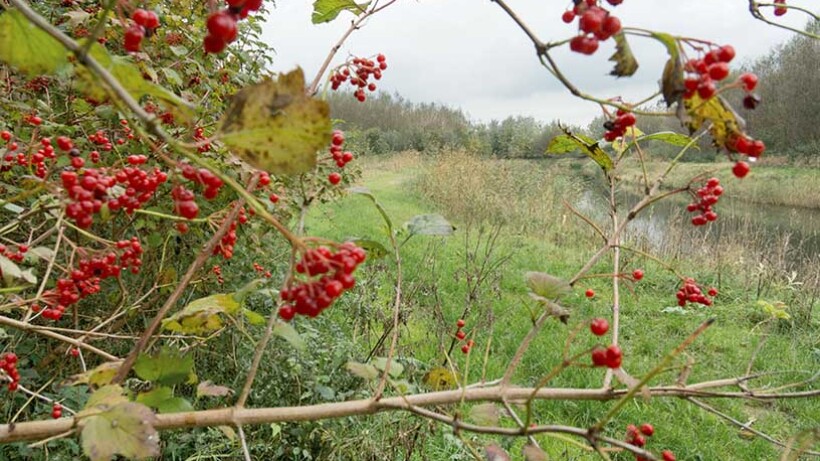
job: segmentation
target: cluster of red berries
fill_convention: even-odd
[[[334,130],[329,151],[333,160],[334,160],[339,168],[343,168],[348,163],[353,160],[354,157],[352,153],[348,151],[343,151],[343,145],[345,141],[344,133],[340,130]]]
[[[231,224],[227,233],[222,238],[219,244],[217,244],[213,251],[213,255],[220,255],[227,260],[232,258],[235,245],[238,239],[236,231],[239,224],[245,224],[249,219],[244,207],[240,208],[240,209],[236,219]],[[221,274],[220,272],[219,277],[221,284]]]
[[[10,380],[7,387],[10,392],[13,392],[17,390],[19,385],[20,375],[17,366],[18,358],[16,354],[9,352],[4,355],[2,359],[0,359],[0,371],[3,371]]]
[[[258,263],[254,262],[253,265],[254,270],[262,276],[266,278],[268,278],[272,277],[272,275],[271,271],[267,270],[261,265]]]
[[[159,18],[155,12],[146,10],[139,8],[132,13],[131,18],[134,23],[126,29],[124,37],[124,47],[126,51],[132,52],[136,52],[140,51],[142,41],[146,36],[150,37],[153,32],[159,25]]]
[[[597,346],[592,350],[591,355],[592,362],[595,367],[603,367],[605,366],[612,369],[621,368],[623,353],[619,346],[613,344],[605,348],[601,346]]]
[[[291,281],[280,293],[281,299],[290,304],[285,304],[279,308],[278,314],[284,321],[289,321],[297,314],[315,317],[332,304],[344,291],[355,287],[355,279],[352,274],[356,269],[366,258],[366,252],[351,242],[346,242],[338,246],[336,252],[324,246],[306,251],[294,268],[296,273],[307,276],[307,280],[293,285]]]
[[[382,76],[382,72],[387,69],[386,57],[382,54],[378,54],[375,61],[365,58],[354,58],[331,72],[330,76],[331,88],[336,91],[345,81],[349,81],[352,86],[357,87],[354,95],[361,103],[366,100],[365,88],[372,92],[376,90],[376,84],[368,81],[371,76],[376,80],[380,80]]]
[[[143,155],[131,155],[126,158],[130,166],[114,171],[110,175],[106,169],[84,168],[81,175],[71,170],[66,170],[61,173],[61,180],[68,197],[71,201],[66,207],[66,214],[69,218],[74,220],[79,228],[89,228],[93,222],[93,215],[100,212],[105,203],[110,212],[115,212],[121,209],[130,214],[152,198],[159,186],[167,181],[167,174],[157,168],[149,172],[138,167],[147,162],[147,157]],[[109,190],[118,184],[125,187],[124,193],[117,197],[109,197]]]
[[[174,203],[174,210],[177,215],[187,219],[194,219],[198,216],[199,208],[195,200],[195,193],[181,185],[177,185],[172,189],[171,193]]]
[[[565,11],[562,16],[562,20],[566,23],[572,23],[577,16],[580,34],[570,40],[570,49],[575,52],[588,55],[594,54],[599,46],[599,41],[604,41],[621,31],[621,21],[607,10],[597,5],[599,0],[581,0],[575,2],[575,6],[570,10]],[[610,5],[618,6],[623,0],[606,0]]]
[[[8,249],[4,244],[0,244],[0,255],[4,256],[10,260],[14,262],[21,262],[24,260],[25,256],[29,249],[28,245],[18,245],[18,250],[15,252],[9,251]]]
[[[693,278],[686,278],[682,287],[677,291],[676,296],[678,300],[678,305],[682,307],[686,305],[688,302],[701,304],[705,306],[711,306],[713,302],[712,298],[718,295],[718,291],[713,287],[708,288],[706,296],[704,295],[701,288]]]
[[[116,248],[122,252],[119,256],[113,251],[103,256],[81,259],[67,277],[58,279],[55,288],[44,292],[42,296],[46,303],[45,309],[36,304],[30,307],[35,314],[42,311],[42,317],[51,320],[60,320],[67,307],[90,295],[98,293],[101,289],[100,283],[105,279],[113,277],[119,277],[122,271],[127,270],[134,274],[138,273],[142,264],[141,256],[144,250],[136,236],[128,240],[121,240],[116,243]]]
[[[455,336],[458,341],[463,341],[466,337],[466,333],[463,329],[466,323],[463,319],[459,319],[456,323],[457,329]],[[461,346],[461,350],[463,354],[468,354],[474,345],[474,341],[471,339]]]
[[[224,279],[223,279],[221,266],[217,265],[214,265],[211,270],[212,272],[217,278],[218,283],[221,285],[224,283]]]
[[[20,146],[17,141],[13,141],[13,134],[5,130],[0,133],[0,139],[6,142],[6,151],[0,164],[0,172],[9,171],[15,164],[20,166],[29,167],[33,167],[35,175],[40,178],[44,178],[47,173],[45,162],[46,159],[52,159],[56,158],[56,154],[49,138],[42,138],[41,141],[42,148],[38,149],[35,153],[29,155],[26,153],[27,149],[20,150]]]
[[[783,6],[776,6],[774,10],[774,15],[779,17],[784,15],[788,12],[788,8],[784,6],[786,5],[786,0],[774,0],[773,4],[778,5],[785,5]]]
[[[58,419],[62,417],[62,412],[63,408],[61,404],[56,402],[52,405],[51,417],[54,419]]]
[[[208,33],[202,42],[206,53],[220,53],[226,48],[228,44],[236,40],[238,33],[237,21],[244,19],[252,12],[258,11],[262,6],[263,0],[226,0],[228,8],[210,14],[207,20],[206,25]]]
[[[735,57],[736,53],[734,49],[731,45],[726,45],[711,50],[699,59],[690,59],[685,66],[685,71],[690,74],[684,81],[685,91],[683,95],[684,99],[690,99],[696,92],[700,98],[705,100],[709,99],[715,95],[717,91],[716,83],[726,78],[730,72],[729,63]]]
[[[604,135],[604,139],[609,142],[611,142],[623,136],[627,128],[634,126],[636,122],[636,118],[633,113],[618,109],[616,113],[616,119],[606,121],[603,126],[607,130]]]
[[[208,139],[204,134],[204,129],[201,127],[196,127],[194,131],[193,136],[194,140],[199,144],[198,148],[198,152],[203,153],[208,151],[211,149],[211,145]]]
[[[702,226],[717,219],[718,215],[712,208],[719,200],[724,191],[718,178],[712,177],[692,195],[698,200],[687,205],[687,212],[698,212],[699,214],[692,218],[691,223],[696,226]]]
[[[208,200],[215,199],[224,183],[222,180],[207,169],[203,168],[197,169],[188,163],[184,163],[181,168],[181,172],[183,177],[191,181],[204,186],[203,197]]]
[[[655,431],[653,426],[647,422],[638,427],[632,424],[629,424],[626,429],[626,435],[625,440],[627,443],[636,447],[642,448],[646,445],[647,441],[646,437],[650,437],[653,436]],[[675,461],[676,459],[674,453],[669,450],[662,451],[662,461]],[[635,454],[636,461],[647,461],[648,459],[640,455]]]

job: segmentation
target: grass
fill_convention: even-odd
[[[371,189],[396,224],[422,213],[443,213],[457,226],[457,232],[449,237],[413,237],[402,247],[405,281],[399,359],[407,366],[404,376],[411,389],[423,388],[422,375],[443,362],[458,318],[465,317],[470,337],[477,342],[468,371],[465,355],[454,349],[451,363],[470,381],[499,378],[529,327],[535,306],[528,299],[522,273],[535,270],[567,278],[580,268],[600,241],[562,206],[559,197],[579,191],[579,184],[567,175],[514,162],[499,166],[456,153],[430,164],[410,154],[366,163],[362,183]],[[762,273],[756,278],[748,276],[750,268],[725,261],[704,260],[695,255],[674,260],[677,269],[706,285],[721,285],[718,301],[713,308],[671,309],[679,282],[676,277],[648,259],[627,255],[625,271],[641,266],[647,274],[643,281],[622,291],[622,344],[627,372],[640,377],[708,317],[717,321],[685,354],[694,364],[689,382],[742,375],[759,344],[766,341],[753,362],[755,371],[791,370],[788,374],[767,376],[754,384],[762,388],[805,378],[820,368],[820,350],[818,321],[810,316],[816,292],[783,282],[782,274]],[[620,438],[626,424],[651,422],[657,430],[648,447],[653,450],[673,449],[681,460],[713,459],[738,460],[777,459],[778,449],[758,438],[748,438],[738,429],[682,400],[662,399],[647,402],[636,398],[607,427],[608,434]],[[463,434],[462,441],[452,436],[450,429],[403,415],[388,414],[349,422],[333,431],[339,449],[328,458],[345,459],[354,448],[358,459],[471,459],[463,444],[499,443],[517,456],[524,441]],[[549,321],[522,361],[513,381],[530,386],[559,361],[568,330],[594,316],[610,317],[611,288],[603,278],[583,282],[563,302],[571,312],[569,325]],[[389,324],[393,277],[392,262],[379,259],[360,275],[360,283],[368,288],[345,298],[339,307],[331,310],[329,321],[344,323],[348,335],[367,350],[374,346],[377,355],[386,353],[377,341],[385,325]],[[713,406],[741,421],[783,440],[820,420],[820,398],[814,400],[763,402],[732,400],[709,401]],[[339,202],[315,209],[307,221],[308,233],[338,239],[357,237],[387,242],[379,214],[367,199],[351,194]],[[614,403],[550,401],[534,405],[534,422],[590,426]],[[603,371],[572,366],[549,385],[594,388],[602,385]],[[537,440],[553,459],[601,459],[566,441],[544,436]],[[767,318],[755,301],[763,277],[765,299],[786,301],[794,321],[762,322]],[[685,359],[681,358],[654,383],[673,383]],[[572,350],[582,350],[594,343],[590,335],[580,334]],[[593,269],[598,273],[611,272],[611,260],[604,260]],[[469,415],[468,405],[438,410]],[[590,301],[582,293],[592,287],[598,295]],[[612,459],[631,459],[618,453]],[[502,425],[511,425],[509,418],[502,418]],[[487,361],[479,360],[487,350]]]

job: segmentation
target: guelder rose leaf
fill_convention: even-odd
[[[313,4],[312,23],[317,24],[333,21],[342,11],[348,10],[357,15],[365,11],[370,2],[359,4],[352,0],[316,0]]]
[[[182,310],[163,320],[162,327],[167,330],[184,334],[192,334],[207,333],[215,331],[222,327],[223,323],[219,315],[235,315],[241,306],[231,294],[216,294],[195,300],[186,306]]]
[[[194,364],[192,355],[184,356],[175,351],[168,349],[162,349],[157,355],[151,356],[144,354],[140,354],[133,366],[135,372],[141,379],[166,385],[170,385],[181,384],[187,380],[193,369]]]
[[[67,51],[57,40],[38,28],[24,17],[18,10],[10,9],[0,13],[0,60],[32,76],[44,74],[55,74],[59,69],[68,66]]]
[[[223,118],[218,138],[240,158],[255,167],[275,174],[290,175],[302,173],[312,170],[316,163],[316,152],[328,144],[332,127],[327,102],[306,96],[304,77],[301,67],[289,73],[280,75],[277,81],[269,79],[243,89],[236,94]]]
[[[84,453],[93,461],[109,461],[117,455],[130,459],[143,459],[158,456],[160,452],[159,447],[159,436],[154,427],[156,418],[153,412],[146,406],[132,402],[121,402],[109,408],[81,418],[79,424],[81,428],[81,441]]]
[[[621,32],[613,36],[616,44],[616,51],[609,59],[610,61],[615,62],[615,67],[609,74],[618,77],[631,76],[637,71],[639,65],[634,56],[623,32]]]
[[[548,299],[556,299],[571,291],[571,286],[567,281],[541,272],[527,272],[525,275],[526,282],[531,291],[536,295]]]

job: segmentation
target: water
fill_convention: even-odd
[[[820,261],[820,210],[796,207],[761,205],[723,196],[714,207],[719,216],[718,220],[701,227],[691,226],[690,219],[696,214],[687,212],[688,195],[680,194],[654,204],[640,213],[630,224],[625,235],[626,241],[636,244],[660,256],[669,257],[681,252],[699,252],[719,251],[722,245],[733,245],[742,249],[742,256],[750,260],[767,261],[774,258],[784,270],[803,272]],[[576,202],[576,207],[600,223],[609,221],[607,197],[587,190]],[[619,195],[622,215],[642,198],[637,194],[623,192]]]

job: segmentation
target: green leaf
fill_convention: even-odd
[[[668,132],[659,132],[638,137],[632,144],[635,142],[639,142],[655,140],[676,146],[684,146],[690,143],[692,139],[691,137],[684,134],[666,131]]]
[[[217,330],[223,326],[221,315],[233,315],[239,310],[240,305],[231,294],[217,294],[195,300],[181,310],[163,321],[161,326],[167,330],[184,334],[190,334],[209,333]]]
[[[240,158],[255,167],[276,174],[292,175],[307,172],[313,169],[316,163],[316,152],[328,144],[331,130],[328,103],[305,95],[305,82],[301,67],[291,72],[279,75],[278,81],[267,79],[258,84],[246,87],[236,94],[224,116],[218,137],[225,144]]]
[[[93,392],[87,401],[83,410],[79,415],[88,414],[93,414],[100,410],[105,410],[121,403],[128,402],[128,400],[124,395],[124,391],[122,387],[118,385],[106,385]]]
[[[420,235],[449,236],[454,232],[455,228],[442,216],[438,214],[428,214],[424,215],[417,215],[404,224],[404,228],[408,231],[409,235]]]
[[[162,71],[168,81],[172,84],[178,86],[182,86],[183,82],[181,77],[178,72],[173,69],[169,68],[163,68]]]
[[[163,87],[155,84],[144,79],[141,71],[129,57],[111,56],[106,49],[97,43],[93,43],[89,50],[89,55],[95,59],[100,65],[111,73],[117,80],[137,101],[144,96],[150,96],[165,103],[173,111],[174,115],[187,120],[193,117],[193,108],[187,102]],[[79,78],[77,84],[78,88],[87,95],[99,101],[104,101],[108,99],[109,95],[104,86],[93,73],[83,66],[76,66],[76,73]]]
[[[317,24],[333,21],[342,11],[347,10],[353,12],[356,16],[365,11],[370,2],[358,4],[351,0],[316,0],[313,5],[312,23]]]
[[[94,368],[83,373],[74,375],[61,383],[64,386],[71,386],[81,384],[86,384],[92,387],[101,387],[110,384],[113,379],[116,375],[123,361],[118,361],[103,363]]]
[[[403,373],[404,369],[403,365],[394,360],[392,360],[390,365],[389,376],[396,378],[400,376]],[[383,372],[385,370],[387,362],[387,358],[383,357],[377,357],[372,360],[372,365],[376,367],[378,370]]]
[[[571,286],[567,281],[541,272],[526,272],[525,279],[528,286],[533,293],[547,299],[557,299],[571,291]]]
[[[606,172],[610,171],[613,167],[613,160],[599,147],[597,142],[584,135],[571,133],[567,128],[562,127],[565,134],[554,138],[547,147],[547,153],[559,154],[563,154],[579,150],[594,161]]]
[[[348,192],[355,194],[362,195],[370,199],[374,204],[381,215],[383,219],[387,226],[389,232],[392,233],[393,231],[393,224],[391,219],[381,204],[367,187],[360,186],[348,188]]]
[[[184,356],[170,349],[164,348],[155,356],[150,356],[146,354],[140,354],[135,363],[133,368],[138,377],[144,380],[165,385],[173,385],[180,384],[186,381],[194,366],[192,355]]]
[[[0,16],[0,60],[32,76],[43,74],[53,74],[63,68],[68,66],[67,51],[57,40],[32,24],[17,9],[4,10]]]
[[[348,361],[345,367],[348,371],[354,375],[368,381],[376,379],[379,375],[378,369],[374,366],[369,364],[365,364],[353,361]]]
[[[131,459],[140,459],[159,456],[159,436],[153,425],[157,422],[154,413],[146,406],[131,402],[122,402],[106,410],[82,418],[79,423],[81,428],[81,441],[84,453],[93,461],[110,461],[116,454]]]
[[[615,67],[609,74],[619,77],[632,76],[637,70],[639,65],[634,56],[623,32],[620,32],[613,36],[616,44],[616,51],[609,59],[610,61],[615,62]]]
[[[273,330],[273,334],[282,338],[288,342],[296,349],[301,352],[305,350],[306,346],[304,340],[290,323],[281,322],[277,322]]]
[[[186,399],[179,397],[174,397],[172,388],[166,387],[158,387],[148,392],[139,393],[136,398],[136,402],[158,410],[159,413],[172,413],[189,411],[193,411],[193,406]]]
[[[242,313],[250,324],[258,326],[266,324],[266,320],[264,316],[253,311],[248,309],[242,309]]]

